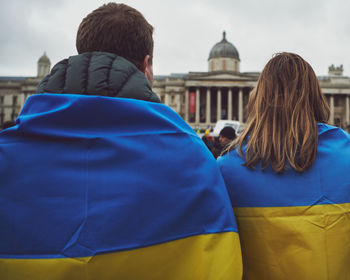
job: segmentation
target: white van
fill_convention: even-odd
[[[235,129],[236,135],[239,135],[243,129],[243,125],[239,121],[229,120],[219,120],[216,124],[213,130],[212,135],[214,137],[218,137],[220,132],[224,127],[229,126],[233,127]]]

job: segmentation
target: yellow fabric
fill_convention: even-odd
[[[345,204],[338,204],[295,207],[267,207],[245,208],[234,208],[237,219],[242,249],[243,261],[244,279],[295,279],[300,280],[305,279],[310,280],[315,279],[320,280],[324,279],[341,280],[350,279],[350,203]]]
[[[241,253],[238,233],[229,232],[227,233],[199,235],[161,244],[133,250],[100,255],[94,257],[53,259],[0,259],[0,280],[22,280],[27,279],[44,280],[51,279],[79,280],[83,279],[94,280],[105,280],[110,279],[117,280],[135,280],[139,279],[146,280],[150,279],[163,280],[180,279],[178,280],[195,279],[241,279],[242,271]]]

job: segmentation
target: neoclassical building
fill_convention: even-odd
[[[213,46],[209,53],[207,72],[191,72],[183,74],[173,74],[165,76],[155,75],[153,89],[159,96],[164,104],[168,105],[181,115],[193,128],[205,128],[214,126],[217,121],[223,119],[238,120],[242,123],[246,122],[246,108],[251,90],[255,86],[259,76],[260,72],[240,72],[240,57],[237,48],[227,40],[224,31],[222,40]],[[0,126],[4,121],[16,119],[27,97],[35,92],[38,83],[50,70],[50,61],[45,53],[38,61],[37,77],[0,77]],[[329,103],[331,110],[329,124],[345,127],[350,127],[350,78],[343,75],[343,66],[336,67],[332,64],[329,68],[328,76],[318,76],[323,91]]]
[[[208,64],[208,72],[190,72],[186,74],[172,74],[168,76],[156,76],[154,82],[153,89],[160,97],[162,102],[170,106],[177,112],[194,128],[204,128],[214,126],[217,121],[222,119],[237,120],[241,122],[246,122],[246,106],[248,102],[250,92],[256,84],[260,73],[256,72],[240,72],[240,59],[239,54],[235,46],[227,40],[224,31],[222,40],[213,46],[209,53]],[[350,125],[350,78],[343,76],[343,66],[336,67],[333,65],[329,67],[329,75],[318,77],[323,91],[329,103],[331,111],[329,123],[339,126],[346,127]]]
[[[50,71],[51,64],[49,59],[45,53],[38,59],[37,70],[37,75],[34,77],[16,77],[0,76],[0,128],[4,121],[14,120],[16,119],[25,101],[28,96],[35,93],[38,84],[43,77],[47,75]]]

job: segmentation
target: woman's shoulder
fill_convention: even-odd
[[[338,127],[323,123],[317,123],[318,130],[318,134],[320,138],[327,138],[329,137],[334,138],[336,135],[338,139],[339,138],[348,139],[346,140],[350,141],[350,134]]]
[[[342,129],[341,128],[325,124],[318,124],[319,138],[318,145],[318,149],[319,151],[323,149],[324,147],[328,151],[336,152],[338,150],[342,152],[340,153],[350,153],[350,136],[347,132]]]
[[[242,157],[237,150],[238,149],[234,149],[217,158],[217,162],[220,167],[227,166],[237,166],[237,165],[241,166],[244,162],[243,158]]]

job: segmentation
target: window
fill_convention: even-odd
[[[226,71],[226,60],[223,60],[222,67],[223,65],[223,71]]]
[[[4,122],[4,113],[1,109],[0,111],[0,124],[2,125]]]
[[[342,101],[342,96],[336,95],[334,95],[334,106],[337,107],[342,106],[343,100]],[[345,102],[345,99],[344,100]]]
[[[15,120],[17,117],[17,113],[15,109],[13,109],[12,112],[11,116],[11,120]]]

